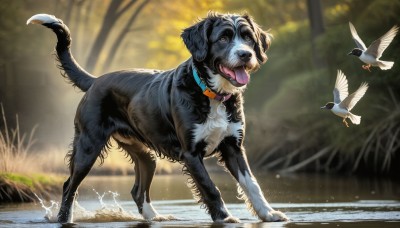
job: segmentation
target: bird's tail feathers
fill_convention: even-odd
[[[350,115],[348,117],[351,121],[353,124],[359,125],[361,121],[361,116],[353,115],[355,114],[350,113]]]
[[[384,70],[388,70],[392,68],[394,64],[394,62],[386,61],[378,61],[378,65],[380,68],[380,69]]]

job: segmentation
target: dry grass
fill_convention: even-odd
[[[48,158],[44,159],[31,154],[31,149],[34,144],[34,134],[36,127],[34,127],[28,135],[20,132],[18,116],[16,116],[15,129],[10,129],[5,116],[4,107],[0,104],[4,129],[0,129],[0,202],[30,202],[34,201],[36,192],[43,197],[48,198],[51,193],[57,192],[60,188],[61,184],[59,184],[60,180],[56,178],[52,178],[48,173],[40,176],[32,173],[45,172],[41,165],[43,160],[48,160]]]
[[[353,166],[353,171],[357,170],[361,163],[366,163],[370,162],[374,164],[373,166],[376,172],[388,172],[393,164],[392,160],[395,155],[400,149],[400,102],[399,102],[391,89],[389,89],[390,99],[387,98],[382,102],[390,105],[379,105],[375,107],[380,110],[385,116],[377,121],[368,131],[369,132],[368,136],[364,142]]]
[[[4,129],[0,129],[0,172],[24,172],[24,173],[32,171],[30,166],[35,164],[35,161],[29,156],[29,152],[31,148],[35,141],[33,137],[36,127],[33,128],[29,135],[20,132],[19,127],[18,114],[16,117],[16,125],[15,129],[9,129],[5,115],[4,109],[2,105],[0,105],[1,107],[2,118]]]

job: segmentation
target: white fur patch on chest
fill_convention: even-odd
[[[241,122],[231,123],[228,121],[228,117],[225,105],[218,101],[210,100],[210,112],[207,119],[204,123],[200,124],[195,124],[193,132],[194,139],[194,143],[197,143],[203,140],[205,141],[207,145],[205,149],[205,156],[210,155],[218,146],[224,138],[231,135],[239,139],[241,136],[241,131],[243,127]]]

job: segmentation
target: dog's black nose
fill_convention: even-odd
[[[250,51],[244,50],[238,50],[237,53],[238,57],[244,62],[248,62],[251,58],[252,57],[252,53]]]

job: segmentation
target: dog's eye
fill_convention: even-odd
[[[229,40],[230,39],[226,36],[223,36],[219,38],[219,41],[223,43],[227,43]]]
[[[245,35],[244,36],[244,40],[248,42],[252,42],[253,40],[251,36],[247,34]]]

